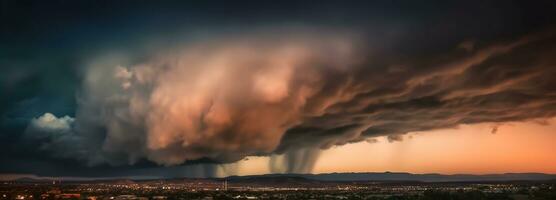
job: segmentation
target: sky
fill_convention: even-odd
[[[419,173],[474,173],[536,172],[556,173],[555,152],[556,126],[556,3],[549,1],[474,1],[456,2],[434,1],[325,1],[314,3],[308,1],[274,2],[250,1],[227,2],[209,1],[78,1],[3,1],[0,6],[0,172],[2,179],[25,176],[41,177],[92,178],[123,177],[202,177],[274,173],[310,173],[396,171]]]
[[[556,148],[553,144],[556,138],[554,132],[556,119],[552,118],[549,125],[541,124],[537,122],[514,122],[501,125],[490,124],[464,125],[454,128],[422,132],[415,132],[404,135],[403,140],[395,142],[390,142],[384,137],[370,143],[364,142],[335,147],[322,152],[313,169],[313,173],[358,172],[403,172],[420,173],[469,174],[516,173],[538,172],[551,173],[556,173],[556,162],[554,158]],[[269,161],[262,157],[256,157],[239,163],[237,173],[243,175],[255,172],[259,174],[269,173],[264,167]],[[493,127],[497,127],[496,133],[492,133]]]

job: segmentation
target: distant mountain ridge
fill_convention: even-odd
[[[386,172],[382,173],[378,172],[366,172],[364,173],[334,173],[312,174],[270,174],[262,175],[240,176],[232,176],[227,178],[232,179],[241,179],[259,177],[259,178],[270,177],[302,177],[310,180],[327,181],[378,181],[376,182],[385,181],[406,181],[429,182],[469,182],[478,181],[476,182],[485,181],[533,181],[552,180],[556,180],[556,174],[532,173],[515,173],[493,174],[476,175],[470,174],[459,174],[447,175],[434,173],[424,174],[416,174],[401,172]]]
[[[225,179],[232,182],[240,182],[244,183],[251,182],[294,182],[298,183],[307,182],[373,182],[486,182],[509,181],[539,181],[556,180],[556,174],[532,173],[514,173],[492,174],[477,175],[469,174],[456,174],[448,175],[435,173],[421,174],[416,174],[401,172],[363,172],[361,173],[333,173],[311,174],[270,174],[258,175],[236,176],[231,176],[223,178],[181,178],[159,179],[128,179],[116,178],[112,179],[106,178],[99,179],[83,178],[83,180],[76,179],[70,180],[64,180],[62,177],[63,182],[118,182],[125,183],[151,181],[167,181],[192,180],[221,180]],[[30,183],[49,182],[55,179],[43,178],[21,178],[12,181],[23,183]]]

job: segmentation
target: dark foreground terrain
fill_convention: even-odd
[[[368,178],[374,176],[373,180],[365,180],[356,174],[348,174],[344,177],[339,174],[325,175],[326,179],[318,175],[305,175],[285,174],[202,179],[193,179],[189,178],[153,180],[113,180],[81,181],[64,181],[25,179],[3,182],[0,186],[0,199],[207,199],[357,199],[392,199],[439,200],[509,199],[522,200],[526,199],[541,200],[556,200],[556,181],[550,178],[554,175],[521,174],[477,176],[469,175],[417,175],[422,178],[410,178],[413,174],[397,173],[363,173]],[[525,180],[509,180],[508,176]],[[401,180],[405,176],[407,180]]]

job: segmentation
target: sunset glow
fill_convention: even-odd
[[[107,2],[103,1],[8,1],[0,3],[0,163],[0,180],[12,180],[24,177],[67,180],[155,179],[196,178],[213,181],[216,189],[226,177],[268,174],[270,178],[288,176],[319,181],[345,181],[341,186],[317,185],[348,190],[361,187],[343,185],[351,181],[388,181],[381,176],[392,176],[397,181],[479,181],[551,180],[556,171],[556,3],[549,1],[463,1],[459,2],[399,1],[297,1],[293,2],[243,1],[232,2],[190,1]],[[446,174],[488,174],[484,176],[442,176]],[[408,194],[424,195],[424,189]],[[468,190],[463,187],[449,191]]]

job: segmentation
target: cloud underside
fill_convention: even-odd
[[[412,132],[456,127],[461,124],[522,121],[532,119],[554,117],[556,113],[556,58],[555,36],[551,33],[532,34],[511,40],[493,43],[479,41],[462,47],[457,45],[443,52],[400,59],[390,56],[369,55],[373,46],[362,48],[358,44],[362,42],[347,35],[310,33],[290,33],[283,36],[260,33],[250,35],[213,38],[187,45],[182,49],[154,57],[144,62],[129,64],[114,62],[102,62],[90,66],[86,72],[75,118],[58,118],[48,115],[35,119],[28,130],[27,136],[61,129],[45,141],[42,148],[54,157],[84,161],[90,166],[106,164],[116,166],[131,165],[145,160],[166,166],[180,165],[197,160],[226,163],[234,162],[251,155],[285,154],[286,167],[276,171],[308,172],[313,166],[299,160],[310,160],[319,154],[310,149],[324,149],[338,145],[369,140],[375,137],[386,136],[392,141],[399,140],[401,135]]]

